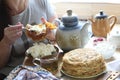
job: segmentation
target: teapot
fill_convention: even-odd
[[[72,10],[67,10],[67,13],[64,15],[63,16],[61,20],[61,23],[58,27],[56,31],[56,41],[59,47],[64,51],[69,51],[73,49],[80,48],[84,47],[84,46],[88,41],[90,37],[88,33],[88,28],[90,25],[91,24],[86,21],[79,21],[78,16],[74,13],[72,13]]]
[[[90,19],[90,20],[92,23],[92,31],[94,36],[103,37],[107,37],[107,35],[113,28],[117,20],[116,16],[113,15],[109,16],[108,16],[101,10],[97,15],[96,13],[95,19]]]

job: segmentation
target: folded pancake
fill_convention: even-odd
[[[34,25],[27,24],[26,27],[26,35],[34,41],[42,41],[44,38],[45,40],[45,38],[47,34],[48,30],[52,30],[56,28],[57,27],[53,24],[49,22],[45,22],[47,23]]]

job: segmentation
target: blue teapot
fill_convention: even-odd
[[[60,26],[57,28],[56,33],[56,41],[59,47],[64,51],[69,51],[73,49],[79,48],[83,48],[87,43],[90,38],[88,28],[91,27],[90,23],[86,21],[79,21],[78,16],[74,13],[72,13],[72,10],[67,10],[67,13],[62,17]]]

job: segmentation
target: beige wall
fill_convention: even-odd
[[[80,19],[86,19],[90,18],[96,14],[101,10],[103,10],[108,16],[113,15],[117,16],[117,23],[120,23],[120,4],[116,4],[106,3],[78,3],[80,2],[76,3],[69,3],[71,2],[67,3],[63,2],[65,3],[60,2],[62,3],[56,3],[52,4],[56,7],[56,9],[58,16],[62,17],[61,16],[65,13],[66,13],[66,10],[70,9],[74,10],[72,11],[78,15]]]

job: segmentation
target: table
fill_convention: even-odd
[[[105,60],[108,71],[108,72],[101,75],[95,78],[87,79],[78,79],[72,78],[63,74],[63,72],[62,74],[60,70],[61,68],[62,57],[64,56],[64,53],[61,52],[59,55],[59,70],[56,76],[59,78],[61,79],[59,80],[107,80],[108,76],[110,76],[112,70],[112,72],[114,72],[119,71],[120,73],[120,53],[120,49],[116,49],[116,50],[113,56],[109,59]],[[33,61],[33,58],[29,56],[26,56],[24,61],[23,64],[23,65],[32,66],[33,66],[32,59]],[[117,24],[115,28],[118,28],[120,25]],[[114,79],[116,80],[120,80],[120,78],[116,78],[118,79]],[[119,67],[119,70],[115,68]],[[117,64],[118,62],[119,64]]]
[[[64,53],[61,53],[59,54],[59,70],[56,76],[60,78],[60,80],[82,80],[82,79],[74,79],[74,78],[69,77],[65,75],[63,73],[61,73],[60,69],[61,69],[61,60],[62,60],[62,58],[64,56]],[[108,65],[110,62],[113,62],[113,61],[120,60],[120,49],[117,49],[116,52],[114,53],[113,57],[110,58],[110,59],[105,60]],[[35,66],[33,65],[32,60],[33,60],[33,58],[29,56],[26,56],[24,62],[23,62],[23,65],[27,65],[27,66]],[[91,78],[91,79],[88,79],[88,80],[106,80],[107,77],[110,75],[110,72],[107,73],[106,74],[103,74],[100,76],[96,78]],[[114,69],[114,65],[113,65],[113,70],[112,71],[118,71],[116,69]],[[109,67],[109,65],[106,66]],[[118,80],[120,80],[120,78]],[[87,80],[86,78],[85,80]],[[114,64],[114,63],[111,63]],[[111,67],[111,66],[110,66]],[[109,70],[108,70],[109,71]],[[111,71],[111,70],[110,71]],[[120,71],[120,70],[119,70]]]

